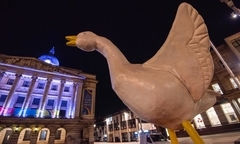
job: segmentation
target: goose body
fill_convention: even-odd
[[[174,130],[183,129],[181,122],[188,120],[192,120],[194,116],[205,111],[212,106],[213,106],[216,100],[217,93],[207,89],[211,81],[213,74],[213,64],[211,56],[209,52],[209,39],[206,26],[202,18],[193,7],[186,3],[182,3],[179,7],[174,23],[167,39],[158,52],[149,60],[142,64],[130,64],[121,52],[111,41],[104,37],[99,36],[89,31],[80,33],[76,36],[70,36],[66,37],[69,41],[66,45],[75,46],[85,51],[99,51],[107,60],[110,73],[112,88],[127,107],[143,120]]]

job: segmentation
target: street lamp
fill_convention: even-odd
[[[238,15],[240,18],[240,9],[239,9],[236,7],[235,6],[232,0],[220,0],[221,2],[225,2],[228,6],[229,7],[233,10],[232,14],[231,14],[233,18],[236,18]]]

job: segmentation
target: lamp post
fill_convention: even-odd
[[[231,14],[233,18],[236,18],[238,15],[240,18],[240,9],[235,6],[232,0],[219,0],[222,2],[226,3],[228,6],[229,7],[233,10],[232,14]]]

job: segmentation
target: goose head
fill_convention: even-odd
[[[92,32],[88,31],[84,32],[79,33],[77,36],[72,35],[74,36],[67,36],[65,37],[68,42],[66,44],[69,46],[77,47],[84,51],[89,52],[96,50],[96,41],[99,36],[98,36]]]

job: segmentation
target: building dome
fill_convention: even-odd
[[[57,66],[59,66],[59,61],[58,60],[54,55],[55,52],[54,47],[49,51],[49,54],[46,54],[39,57],[38,59],[47,63]]]

